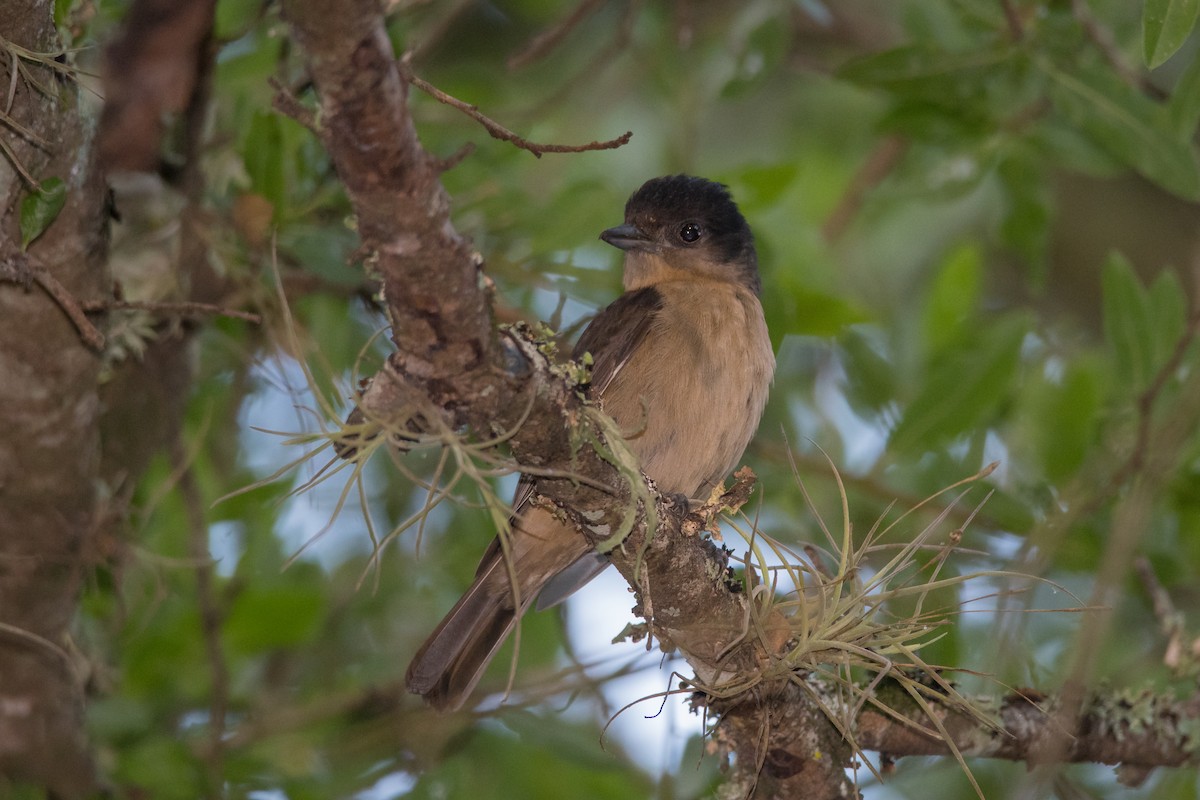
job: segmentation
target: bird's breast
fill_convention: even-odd
[[[764,409],[774,368],[774,358],[758,297],[742,287],[715,281],[683,281],[655,285],[664,300],[647,334],[603,393],[601,405],[621,426],[646,471],[662,491],[691,495],[704,494],[734,467],[754,433]]]

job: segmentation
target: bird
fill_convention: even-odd
[[[599,239],[623,251],[623,294],[596,315],[581,335],[571,357],[593,359],[586,395],[616,422],[645,473],[663,494],[696,498],[704,497],[733,470],[760,424],[776,363],[760,301],[761,285],[753,234],[726,186],[697,176],[671,175],[648,180],[627,199],[623,223],[602,231]],[[506,544],[495,538],[480,561],[473,583],[415,653],[406,673],[406,687],[440,711],[456,711],[467,701],[499,647],[536,598],[539,609],[556,605],[608,566],[580,532],[531,502],[537,478],[523,476],[517,488]]]

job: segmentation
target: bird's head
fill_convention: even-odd
[[[651,179],[635,192],[626,203],[624,224],[602,231],[600,239],[626,252],[624,283],[627,292],[668,280],[715,280],[741,285],[758,294],[761,287],[752,232],[724,185],[696,177],[676,175]]]

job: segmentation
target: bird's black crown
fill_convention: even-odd
[[[756,254],[752,232],[725,185],[702,178],[685,175],[673,175],[651,179],[641,186],[628,200],[625,209],[625,220],[646,232],[665,229],[681,229],[689,222],[699,225],[705,241],[697,243],[710,249],[717,260],[738,267],[749,283],[757,289],[758,282]],[[685,237],[682,244],[690,244],[690,239]]]

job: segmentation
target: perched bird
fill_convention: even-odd
[[[645,472],[663,493],[704,496],[734,468],[758,426],[765,405],[775,363],[759,297],[761,287],[752,232],[724,186],[701,178],[678,175],[649,180],[627,200],[624,223],[600,233],[600,239],[624,251],[623,294],[594,318],[575,347],[573,357],[593,356],[589,393],[621,428]],[[595,576],[608,564],[579,532],[528,502],[537,480],[526,476],[517,490],[507,549],[496,538],[484,555],[473,584],[415,654],[407,672],[407,686],[440,710],[460,708],[520,616],[540,594],[539,608],[554,605]]]

